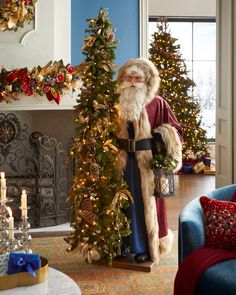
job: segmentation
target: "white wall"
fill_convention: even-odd
[[[31,68],[45,65],[51,60],[53,61],[62,59],[65,65],[71,62],[71,0],[38,0],[37,3],[35,13],[35,21],[25,25],[23,28],[19,28],[16,32],[12,31],[8,31],[0,32],[0,70],[2,66],[8,70],[11,70],[22,67],[26,67]],[[58,106],[53,102],[49,102],[45,96],[27,97],[22,95],[19,101],[15,101],[10,104],[1,101],[0,110],[25,110],[72,109],[76,102],[76,94],[69,91],[62,98],[60,106]]]
[[[216,15],[216,0],[164,0],[166,1],[160,0],[150,0],[148,1],[149,9],[149,16],[187,16],[206,16],[215,17]]]
[[[58,59],[58,58],[63,59],[65,63],[71,62],[71,29],[70,20],[71,10],[70,1],[58,0],[38,0],[35,11],[35,21],[25,25],[24,28],[19,28],[16,32],[12,31],[8,31],[0,32],[0,65],[8,69],[20,67],[32,67],[40,65],[42,66],[48,63],[48,61]]]

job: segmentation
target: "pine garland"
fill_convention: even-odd
[[[4,68],[1,69],[0,76],[0,103],[3,102],[10,103],[15,100],[19,100],[22,95],[30,96],[45,95],[49,101],[55,101],[58,105],[60,102],[60,95],[64,93],[69,90],[80,89],[82,83],[78,71],[78,66],[74,67],[69,64],[65,65],[62,60],[58,60],[60,61],[49,62],[43,67],[39,66],[29,69],[27,67],[23,68],[16,69],[9,71]]]

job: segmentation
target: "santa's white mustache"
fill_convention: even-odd
[[[144,84],[145,83],[135,82],[123,82],[119,85],[119,89],[123,89],[133,87],[140,89],[143,88]]]

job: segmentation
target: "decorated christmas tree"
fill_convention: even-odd
[[[161,80],[159,91],[159,95],[168,102],[181,125],[184,131],[183,148],[183,157],[186,158],[193,153],[195,154],[199,152],[204,154],[207,150],[207,144],[206,131],[201,126],[201,111],[199,102],[192,96],[193,88],[195,84],[189,77],[185,62],[182,57],[180,50],[180,45],[176,44],[177,39],[172,37],[166,21],[162,19],[161,21],[157,23],[157,31],[153,35],[153,41],[150,45],[149,54],[150,52],[150,59],[156,66],[159,71]]]
[[[83,82],[82,90],[77,101],[76,112],[76,136],[70,153],[75,162],[75,174],[69,196],[73,209],[72,226],[74,230],[71,236],[65,239],[70,245],[70,250],[78,249],[88,262],[102,260],[111,264],[114,257],[120,254],[121,238],[130,234],[129,223],[121,209],[128,207],[128,198],[131,197],[126,185],[116,167],[117,163],[116,133],[118,132],[118,114],[115,106],[119,97],[116,91],[116,82],[113,78],[115,65],[113,63],[115,56],[114,52],[117,45],[113,29],[106,10],[101,9],[97,18],[88,19],[89,24],[88,35],[84,38],[83,53],[86,57],[84,62],[80,66],[80,72]]]

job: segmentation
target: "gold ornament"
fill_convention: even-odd
[[[92,261],[97,261],[101,259],[101,255],[100,254],[92,245],[86,244],[82,245],[82,242],[81,245],[81,253],[84,259],[86,260],[90,263],[94,262]]]
[[[112,140],[110,140],[112,139],[108,140],[104,143],[103,147],[105,152],[106,151],[110,151],[108,150],[110,149],[115,152],[118,152],[118,149],[112,144]]]
[[[79,119],[78,120],[80,124],[82,124],[86,123],[86,119],[81,115],[83,114],[79,114]]]
[[[71,82],[73,76],[70,74],[66,74],[65,77],[65,81],[68,82],[66,83]]]
[[[6,84],[5,89],[7,92],[11,92],[12,90],[12,85],[7,85]]]
[[[97,216],[97,215],[92,212],[92,203],[90,199],[91,198],[85,198],[81,203],[81,209],[79,213],[82,218],[91,225],[96,224]]]
[[[44,77],[42,75],[38,75],[36,78],[36,80],[39,84],[40,83],[43,81]]]
[[[118,203],[119,204],[122,200],[126,200],[130,199],[133,204],[134,202],[134,200],[131,194],[128,190],[124,189],[119,191],[115,194],[115,195],[110,206],[110,209],[113,210],[114,210]]]
[[[106,103],[104,104],[99,104],[95,99],[93,102],[93,106],[95,110],[102,109],[108,109],[108,105]]]

